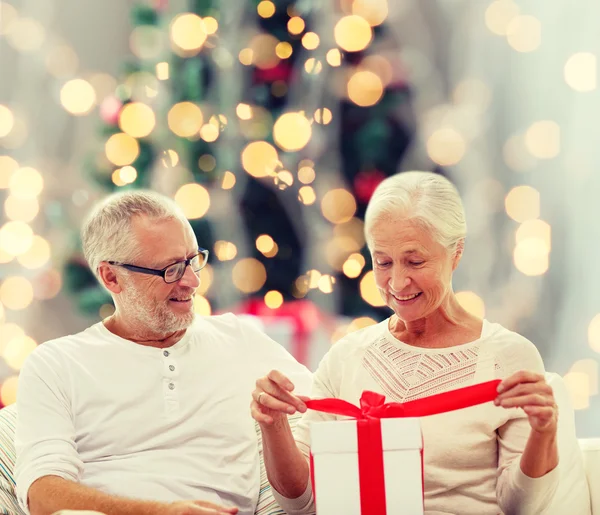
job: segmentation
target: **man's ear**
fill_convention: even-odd
[[[462,257],[464,249],[464,238],[461,238],[457,243],[453,258],[452,268],[453,272],[457,268],[460,261]]]
[[[100,280],[105,287],[112,293],[116,294],[122,292],[122,287],[119,282],[119,278],[115,272],[113,267],[106,262],[101,262],[98,268],[98,273]]]

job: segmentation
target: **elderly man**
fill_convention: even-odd
[[[200,283],[198,273],[207,263],[208,251],[199,248],[190,224],[172,200],[150,192],[138,191],[111,196],[93,210],[82,231],[84,253],[91,268],[113,297],[116,313],[82,332],[44,343],[28,358],[19,381],[16,474],[18,499],[22,507],[33,515],[48,515],[62,509],[93,510],[112,515],[254,514],[258,495],[259,473],[256,432],[247,401],[256,378],[273,368],[287,371],[301,393],[310,389],[311,373],[251,323],[231,315],[195,317],[192,298]]]

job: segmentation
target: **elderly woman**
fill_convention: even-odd
[[[424,463],[425,512],[432,514],[482,515],[503,513],[542,514],[558,485],[557,410],[551,387],[545,382],[543,362],[533,343],[495,323],[474,316],[461,307],[452,289],[452,275],[461,260],[466,232],[464,209],[455,187],[444,177],[427,172],[405,172],[384,180],[376,190],[367,208],[365,224],[366,240],[371,253],[377,288],[393,313],[389,319],[346,336],[332,347],[314,375],[312,398],[335,397],[357,404],[364,389],[385,394],[387,401],[405,402],[498,378],[502,379],[495,402],[421,419],[425,450]],[[281,506],[290,514],[313,514],[315,510],[309,475],[309,423],[337,417],[306,410],[305,398],[294,395],[292,382],[276,370],[256,382],[251,409],[261,428],[267,473]],[[298,411],[304,413],[293,436],[286,415]]]

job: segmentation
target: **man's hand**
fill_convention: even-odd
[[[519,371],[503,381],[498,388],[499,395],[494,401],[496,405],[506,408],[522,408],[527,415],[532,430],[539,434],[555,435],[557,430],[558,410],[554,397],[552,388],[546,383],[544,375],[529,371]]]
[[[256,387],[252,394],[251,413],[253,418],[261,424],[272,425],[276,419],[285,419],[287,415],[293,414],[297,411],[304,413],[307,408],[304,402],[309,398],[302,396],[297,396],[291,393],[294,389],[294,384],[283,374],[276,370],[272,370],[268,375],[261,378],[256,381]]]
[[[164,512],[167,515],[230,515],[238,513],[238,508],[234,507],[227,507],[204,501],[184,501],[180,502],[177,502],[170,504],[168,510]]]

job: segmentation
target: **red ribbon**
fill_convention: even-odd
[[[360,485],[361,515],[386,515],[385,483],[381,423],[381,418],[396,418],[421,417],[444,413],[493,401],[498,394],[497,388],[501,381],[495,380],[450,391],[405,403],[385,403],[385,396],[371,391],[366,391],[361,395],[359,407],[340,399],[331,398],[306,401],[307,407],[315,411],[351,417],[357,420],[358,457]],[[311,456],[311,479],[314,493],[313,463]]]

